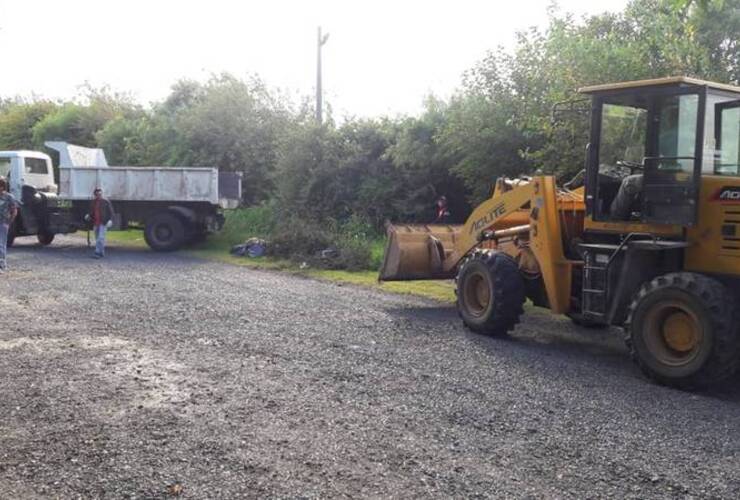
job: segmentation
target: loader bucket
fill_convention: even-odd
[[[454,272],[444,272],[442,263],[453,251],[456,239],[462,226],[456,225],[389,225],[387,229],[388,239],[383,262],[379,275],[379,281],[396,281],[434,279],[445,279],[454,277]]]

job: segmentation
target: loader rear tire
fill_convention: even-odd
[[[719,281],[700,274],[679,272],[657,277],[642,287],[631,304],[625,328],[625,339],[632,358],[646,376],[661,384],[687,390],[709,387],[729,378],[736,372],[740,358],[740,339],[735,295]]]
[[[465,326],[474,332],[494,336],[504,336],[519,322],[526,296],[525,284],[515,260],[507,254],[497,251],[478,249],[465,259],[460,267],[456,280],[457,308]]]

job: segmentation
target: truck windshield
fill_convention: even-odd
[[[740,101],[733,101],[717,104],[715,108],[715,139],[716,147],[714,157],[714,170],[717,175],[729,175],[736,176],[740,175]]]

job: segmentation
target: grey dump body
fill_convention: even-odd
[[[241,178],[239,174],[221,175],[216,168],[190,167],[163,167],[109,166],[102,150],[71,145],[64,142],[49,141],[45,145],[59,154],[59,185],[54,184],[50,156],[36,152],[0,152],[0,158],[12,158],[12,168],[15,173],[11,186],[23,203],[21,215],[14,229],[14,236],[38,235],[41,242],[50,242],[54,234],[74,232],[88,227],[83,217],[89,210],[93,190],[100,187],[115,209],[114,226],[121,229],[135,226],[144,228],[146,242],[155,250],[174,250],[190,242],[202,240],[209,234],[221,229],[224,222],[222,209],[238,207],[241,191]]]

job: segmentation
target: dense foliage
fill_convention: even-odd
[[[567,178],[582,168],[587,128],[587,105],[557,106],[562,102],[579,98],[576,89],[584,85],[653,77],[685,75],[738,84],[740,80],[740,0],[632,0],[622,13],[608,13],[577,19],[552,7],[548,27],[518,33],[513,50],[494,49],[463,75],[460,87],[447,102],[429,96],[421,116],[396,119],[350,119],[338,125],[331,120],[320,126],[313,121],[310,105],[297,106],[256,78],[244,81],[228,75],[215,76],[208,82],[181,81],[174,85],[168,98],[146,110],[125,95],[89,88],[75,102],[5,100],[0,103],[0,149],[42,148],[44,140],[57,139],[105,149],[111,164],[144,165],[205,165],[243,173],[245,205],[267,205],[276,218],[299,232],[306,220],[324,227],[360,220],[379,230],[385,220],[429,221],[433,218],[432,205],[437,196],[447,194],[455,221],[463,221],[472,206],[488,195],[491,184],[501,175],[513,176],[541,171]]]

